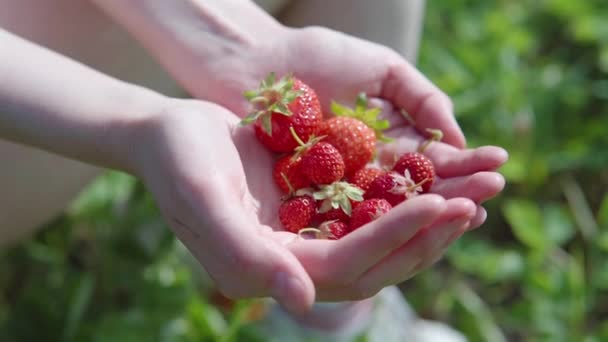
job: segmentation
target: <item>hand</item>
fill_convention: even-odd
[[[419,129],[433,128],[443,130],[445,142],[460,148],[465,147],[465,139],[454,117],[450,99],[397,53],[386,47],[324,28],[277,29],[270,43],[262,43],[213,63],[183,63],[168,67],[176,73],[184,86],[197,97],[217,102],[243,117],[251,108],[242,95],[244,90],[255,88],[268,72],[275,71],[278,75],[292,73],[316,90],[327,115],[331,100],[353,104],[358,93],[363,91],[372,99],[380,99],[385,110],[390,113],[395,109],[404,109],[414,120]],[[183,56],[198,56],[197,46],[183,47]],[[197,59],[183,57],[189,62]],[[213,75],[203,78],[198,75],[204,75]]]
[[[448,240],[475,222],[476,204],[465,198],[445,199],[439,195],[425,195],[412,199],[397,207],[388,214],[338,241],[304,240],[281,229],[276,215],[281,196],[272,179],[273,156],[257,141],[251,129],[238,126],[238,117],[221,107],[205,102],[181,100],[173,100],[165,111],[138,123],[129,134],[134,173],[142,178],[154,196],[163,215],[177,236],[201,263],[223,293],[232,298],[272,296],[293,312],[303,312],[316,300],[342,300],[368,297],[383,286],[397,283],[438,258]],[[445,186],[464,193],[459,184],[446,179]],[[479,191],[487,196],[496,190],[479,183]],[[459,160],[460,151],[454,150],[447,159]],[[415,260],[416,264],[408,269],[404,268]]]

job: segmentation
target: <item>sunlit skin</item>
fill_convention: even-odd
[[[184,11],[165,1],[99,1],[111,13],[124,13],[120,19],[192,95],[211,102],[172,99],[103,75],[35,47],[26,46],[9,36],[1,34],[0,75],[11,82],[0,82],[0,101],[16,111],[0,114],[0,135],[9,139],[100,165],[130,172],[141,178],[152,192],[168,224],[214,279],[220,291],[233,298],[272,296],[295,313],[307,310],[315,300],[336,301],[368,298],[386,286],[404,281],[435,262],[458,235],[483,223],[486,214],[480,203],[495,196],[504,186],[504,179],[495,171],[508,157],[503,149],[490,146],[464,150],[465,138],[455,120],[450,99],[398,54],[387,48],[323,28],[289,29],[276,24],[258,25],[275,39],[261,43],[239,36],[246,28],[232,32],[209,26],[205,5],[221,6],[224,2],[200,2],[199,11]],[[389,164],[397,154],[418,149],[426,128],[442,129],[444,142],[433,143],[424,151],[435,164],[439,178],[428,195],[417,196],[394,208],[390,213],[338,241],[296,239],[296,235],[281,231],[276,214],[281,194],[272,179],[273,156],[256,139],[251,127],[242,128],[237,124],[250,108],[241,93],[256,86],[269,70],[279,74],[292,72],[318,92],[326,112],[330,99],[349,104],[361,90],[369,95],[372,105],[379,106],[393,126],[388,133],[396,142],[379,148],[379,160]],[[200,29],[201,39],[167,40],[160,29],[154,32],[147,20],[156,25],[175,23]],[[164,16],[144,15],[154,11],[125,11],[120,7],[150,4],[175,7]],[[413,128],[399,112],[404,108],[417,124]],[[154,22],[160,18],[175,18],[164,23]],[[41,62],[49,72],[38,73]],[[220,42],[216,45],[199,43],[207,41]]]

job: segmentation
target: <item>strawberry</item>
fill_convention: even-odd
[[[273,178],[275,182],[284,193],[291,193],[300,189],[308,187],[310,185],[310,181],[302,171],[302,161],[300,157],[295,159],[290,155],[286,155],[278,160],[275,164],[273,172]]]
[[[381,132],[389,127],[388,120],[380,120],[376,119],[380,112],[379,108],[368,109],[367,104],[367,99],[364,94],[359,94],[356,105],[354,109],[349,108],[340,104],[333,102],[331,106],[332,111],[336,116],[322,122],[319,129],[319,136],[325,136],[324,141],[328,142],[337,148],[343,157],[345,165],[345,174],[350,175],[365,166],[374,156],[376,149],[376,141],[379,139],[384,142],[391,141]]]
[[[279,220],[286,229],[294,233],[298,233],[299,230],[308,226],[312,220],[316,212],[316,203],[312,196],[307,195],[298,196],[292,197],[283,202],[279,208]]]
[[[360,169],[354,173],[351,177],[348,178],[349,182],[365,191],[369,188],[370,183],[376,178],[386,172],[378,168],[373,167],[369,167]]]
[[[364,199],[385,199],[393,206],[395,206],[409,198],[413,197],[422,192],[421,184],[418,184],[413,181],[407,169],[404,175],[401,175],[395,172],[388,172],[379,176],[371,182],[368,189],[364,195]]]
[[[416,184],[420,184],[422,187],[422,193],[425,193],[429,191],[434,181],[435,175],[435,171],[434,166],[430,159],[421,153],[415,152],[410,152],[402,155],[393,166],[392,170],[401,175],[405,176],[405,172],[408,171],[411,178]]]
[[[320,211],[317,215],[317,218],[321,221],[328,221],[337,220],[348,223],[350,221],[350,217],[347,213],[346,214],[342,208],[332,208],[327,211],[322,213]],[[353,202],[352,200],[351,203],[351,207],[354,207]],[[358,203],[359,202],[354,202],[354,203]]]
[[[331,240],[337,240],[348,234],[350,232],[349,225],[344,222],[337,220],[333,220],[331,221],[327,221],[322,223],[319,228],[323,237],[326,237]]]
[[[290,132],[291,126],[302,139],[307,140],[317,132],[323,117],[319,100],[314,90],[300,80],[291,76],[286,76],[276,81],[274,73],[270,73],[264,81],[262,81],[258,89],[245,92],[245,96],[254,106],[254,110],[240,123],[247,124],[255,122],[254,126],[256,135],[263,145],[274,152],[290,152],[299,145]]]
[[[299,145],[295,150],[294,159],[301,157],[302,161],[302,172],[315,185],[328,184],[341,180],[344,175],[344,163],[341,155],[335,147],[328,143],[321,141],[322,137],[311,137],[306,144],[302,141],[293,128],[291,128],[292,135]]]
[[[353,211],[351,216],[350,229],[352,231],[372,221],[391,210],[392,206],[387,200],[374,198],[365,200],[358,205]]]
[[[320,127],[319,134],[326,137],[326,141],[335,146],[343,157],[344,161],[346,174],[352,174],[356,170],[364,166],[372,159],[375,152],[376,137],[373,130],[357,119],[349,117],[334,117],[322,122]]]
[[[340,182],[335,182],[329,185],[324,185],[320,186],[320,190],[314,193],[313,196],[315,200],[321,201],[319,208],[319,217],[325,220],[337,219],[346,221],[350,216],[355,203],[363,200],[363,191],[360,189],[346,182]]]
[[[302,157],[302,169],[304,173],[313,184],[329,184],[341,180],[344,175],[344,162],[341,155],[335,147],[328,143],[324,142],[320,142],[311,147]]]

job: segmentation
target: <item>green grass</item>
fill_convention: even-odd
[[[466,235],[449,250],[447,257],[431,269],[402,285],[403,292],[422,316],[448,322],[465,333],[473,341],[608,341],[608,168],[608,3],[601,0],[527,0],[521,1],[495,0],[491,1],[429,1],[419,67],[455,100],[457,116],[473,147],[489,143],[506,147],[512,158],[502,170],[508,182],[504,193],[487,204],[488,220],[482,228]],[[91,186],[67,212],[29,242],[5,252],[0,258],[0,341],[255,341],[255,331],[247,325],[256,303],[244,302],[226,308],[209,289],[200,285],[185,259],[185,252],[163,224],[151,198],[139,182],[123,174],[109,173]]]

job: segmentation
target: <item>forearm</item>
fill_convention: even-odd
[[[228,58],[232,55],[254,48],[265,40],[270,40],[275,31],[282,27],[279,23],[250,0],[136,0],[132,1],[114,0],[90,0],[118,22],[160,60],[169,70],[177,64],[183,64],[184,47],[196,47],[198,64],[210,63],[219,58]]]
[[[128,168],[127,161],[117,152],[125,149],[120,145],[123,140],[124,128],[158,109],[164,101],[163,97],[150,91],[114,79],[51,51],[26,41],[5,31],[0,30],[0,138],[11,140],[105,167]]]

